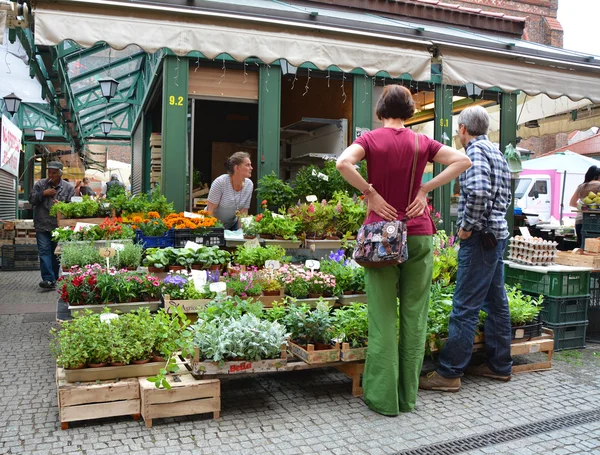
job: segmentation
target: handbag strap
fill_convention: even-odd
[[[419,149],[418,133],[415,133],[415,150],[412,169],[410,184],[409,194],[407,206],[408,209],[408,207],[412,201],[412,192],[413,188],[416,169],[418,159]]]

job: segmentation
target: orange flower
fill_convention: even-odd
[[[158,212],[154,211],[151,211],[147,213],[148,218],[152,218],[156,219],[160,218],[160,214]]]

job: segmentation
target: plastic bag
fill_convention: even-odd
[[[512,144],[509,143],[506,147],[504,152],[504,156],[508,164],[509,169],[511,173],[518,173],[522,171],[521,157],[519,153]]]

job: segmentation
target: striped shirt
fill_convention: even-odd
[[[460,189],[460,194],[458,212],[458,226],[467,231],[479,231],[488,226],[498,240],[508,238],[508,226],[505,218],[507,209],[511,201],[511,175],[506,161],[503,155],[497,147],[491,143],[485,134],[470,141],[466,147],[467,156],[471,159],[472,166],[459,177]]]
[[[253,183],[250,179],[246,178],[241,191],[235,191],[232,186],[229,174],[223,174],[212,182],[207,200],[217,206],[213,215],[223,223],[225,229],[229,229],[235,225],[236,219],[236,211],[249,208],[253,191]]]

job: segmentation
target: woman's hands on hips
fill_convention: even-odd
[[[407,218],[414,218],[422,215],[424,211],[427,206],[427,193],[420,189],[417,195],[410,205],[408,206],[406,214]]]
[[[372,191],[368,196],[367,200],[368,206],[368,212],[372,211],[382,218],[387,221],[391,221],[396,220],[398,215],[397,210],[393,206],[386,202],[384,198],[376,192]]]

